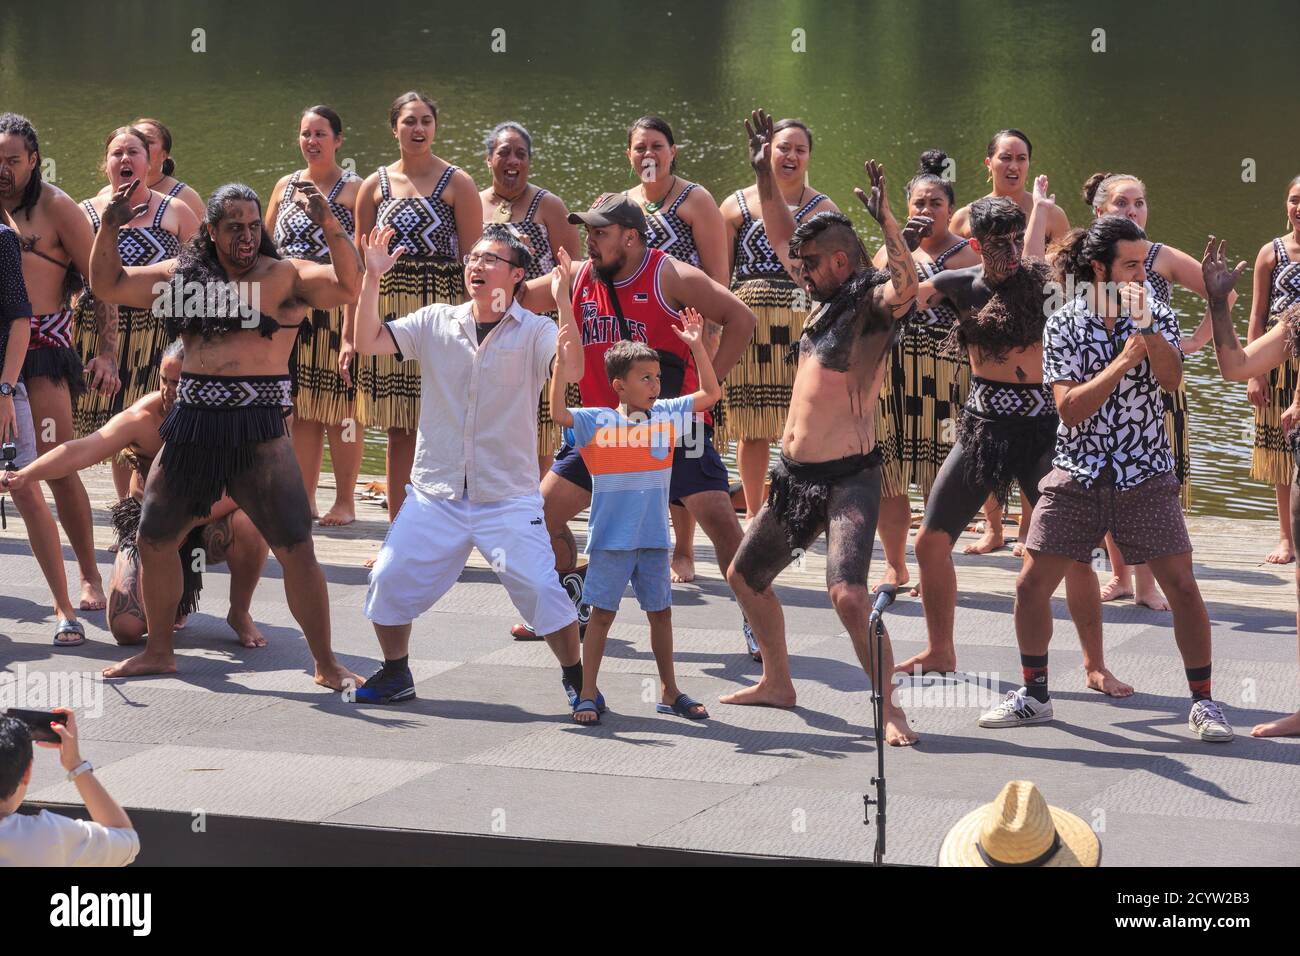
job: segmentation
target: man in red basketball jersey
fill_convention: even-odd
[[[688,347],[674,333],[679,310],[689,306],[723,329],[713,365],[721,382],[752,339],[756,318],[742,302],[700,270],[645,245],[646,221],[641,207],[621,193],[599,196],[589,211],[570,215],[570,222],[586,225],[588,259],[579,265],[572,286],[572,307],[582,335],[585,372],[579,384],[583,406],[618,406],[618,400],[605,374],[604,354],[612,344],[624,338],[646,343],[660,354],[663,398],[687,395],[698,389],[698,375]],[[720,569],[725,574],[743,534],[730,497],[727,469],[712,444],[712,420],[707,412],[674,452],[669,498],[685,506],[712,542]],[[574,569],[579,558],[576,543],[567,523],[591,502],[591,479],[580,454],[567,447],[560,450],[551,470],[541,482],[546,521],[561,576]],[[547,276],[527,284],[522,305],[535,312],[554,311],[555,305]]]

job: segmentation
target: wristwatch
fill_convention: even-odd
[[[1155,335],[1158,331],[1153,322],[1151,325],[1137,330],[1139,334],[1146,336]]]
[[[84,773],[92,771],[93,767],[89,760],[83,760],[80,764],[67,773],[66,780],[72,781],[79,776]]]
[[[16,386],[6,382],[0,382],[0,397],[13,397],[16,393]]]

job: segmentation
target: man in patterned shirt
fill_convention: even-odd
[[[1047,678],[1047,653],[1052,634],[1051,597],[1072,561],[1089,562],[1105,533],[1109,531],[1129,564],[1147,563],[1172,604],[1175,636],[1193,700],[1188,727],[1205,741],[1230,741],[1234,733],[1211,695],[1211,637],[1209,619],[1193,574],[1192,549],[1180,506],[1180,490],[1165,428],[1161,390],[1173,392],[1182,380],[1180,333],[1174,313],[1143,293],[1145,233],[1127,217],[1099,217],[1088,230],[1073,230],[1053,253],[1056,279],[1080,293],[1050,317],[1044,331],[1044,381],[1052,384],[1060,418],[1053,469],[1039,484],[1040,498],[1027,540],[1027,558],[1017,583],[1015,623],[1025,683],[979,719],[980,726],[998,728],[1043,722],[1053,717]]]

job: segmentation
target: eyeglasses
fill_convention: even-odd
[[[472,266],[481,261],[486,267],[491,267],[495,265],[499,262],[504,262],[511,266],[517,266],[517,263],[510,259],[502,257],[490,252],[485,252],[481,253],[468,253],[462,257],[463,264],[467,266]]]

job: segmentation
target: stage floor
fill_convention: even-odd
[[[645,621],[629,592],[609,640],[600,684],[611,708],[597,728],[572,724],[554,660],[544,644],[512,641],[513,607],[485,562],[477,557],[450,593],[415,625],[411,656],[418,698],[396,707],[357,705],[311,684],[307,648],[288,610],[277,564],[271,559],[252,608],[270,646],[255,651],[238,647],[224,621],[228,580],[223,566],[207,573],[202,610],[179,635],[177,675],[102,683],[102,716],[81,720],[82,751],[123,806],[195,814],[809,859],[870,861],[875,829],[863,825],[863,801],[876,765],[868,684],[825,594],[822,545],[778,580],[800,703],[792,711],[724,706],[717,697],[756,680],[760,668],[744,653],[739,614],[702,535],[697,543],[698,580],[674,587],[677,672],[682,689],[711,708],[703,724],[654,713],[658,685]],[[1056,719],[1049,724],[1009,731],[982,730],[974,723],[983,705],[1020,682],[1011,611],[1017,561],[1008,550],[975,558],[959,554],[958,665],[974,682],[903,686],[919,745],[885,753],[889,791],[887,863],[932,864],[947,828],[1014,778],[1033,780],[1051,803],[1078,813],[1100,830],[1104,865],[1294,865],[1300,862],[1300,740],[1249,738],[1250,726],[1300,707],[1292,570],[1261,564],[1276,535],[1269,522],[1191,519],[1198,575],[1214,627],[1214,687],[1238,736],[1227,746],[1199,742],[1185,728],[1189,702],[1169,616],[1122,602],[1104,608],[1107,664],[1139,692],[1119,702],[1084,689],[1079,649],[1059,591],[1051,661]],[[103,611],[85,615],[89,641],[79,649],[53,649],[47,592],[11,507],[9,531],[0,534],[0,664],[29,683],[35,674],[87,675],[128,655],[106,633]],[[358,501],[359,522],[345,529],[319,529],[315,541],[329,581],[335,646],[343,661],[364,676],[376,667],[378,644],[361,610],[368,576],[360,561],[375,551],[386,525],[380,507]],[[920,598],[902,597],[889,614],[890,630],[900,660],[924,646]],[[77,802],[52,752],[40,750],[29,800]],[[111,540],[105,508],[112,493],[106,467],[86,472],[101,549]],[[70,584],[77,569],[65,547]],[[105,578],[113,555],[100,551]],[[878,545],[872,571],[884,569]],[[321,487],[322,512],[333,490]]]

